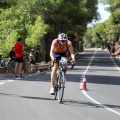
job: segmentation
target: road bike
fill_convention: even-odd
[[[10,73],[12,72],[14,75],[15,73],[15,62],[9,58],[5,59],[7,60],[1,60],[0,63],[0,73],[7,73],[5,72]]]
[[[67,61],[65,61],[61,60],[61,57],[58,61],[57,59],[58,63],[58,67],[55,81],[54,86],[54,92],[55,98],[53,99],[58,99],[59,103],[61,103],[63,99],[65,84],[66,80],[65,75],[64,71],[65,73],[65,68],[67,65]],[[71,69],[73,69],[74,65],[73,63]]]

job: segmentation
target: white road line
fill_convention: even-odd
[[[110,108],[109,108],[101,103],[100,103],[88,95],[85,90],[82,90],[83,94],[92,101],[102,107],[116,114],[120,116],[120,113]]]
[[[5,82],[11,82],[15,80],[13,80],[8,80]]]
[[[116,64],[111,56],[110,57],[112,60],[117,69],[120,71],[120,69]]]
[[[11,82],[15,80],[8,80],[4,82],[0,82],[0,85],[2,85],[8,82]]]
[[[0,85],[7,83],[5,82],[1,82]]]
[[[100,106],[116,114],[120,116],[120,113],[106,106],[101,103],[100,103],[88,95],[86,91],[84,90],[82,90],[82,93],[89,99]],[[87,68],[83,74],[86,74],[88,70],[93,59],[97,51],[96,50]],[[118,70],[120,70],[117,66],[113,59],[111,58]],[[110,55],[110,57],[111,57],[111,56]]]
[[[87,68],[83,74],[86,74],[88,70],[93,59],[97,51],[96,50],[88,66],[87,67]]]

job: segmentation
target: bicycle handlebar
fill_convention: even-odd
[[[73,69],[75,64],[74,63],[73,65],[71,61],[70,63],[72,64],[71,68],[72,69]],[[52,61],[51,67],[55,66],[54,65],[54,61]],[[68,63],[69,63],[69,62],[68,62]]]

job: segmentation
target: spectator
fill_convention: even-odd
[[[31,49],[29,54],[28,57],[29,60],[31,64],[35,65],[36,69],[36,72],[39,72],[38,68],[39,66],[35,61],[35,50],[33,49]]]
[[[18,37],[17,42],[14,46],[15,52],[16,63],[15,68],[15,77],[18,77],[17,73],[21,76],[19,77],[24,77],[22,74],[23,60],[23,55],[24,57],[23,50],[24,52],[24,47],[22,43],[22,38],[19,38]]]
[[[15,62],[15,51],[13,46],[11,52],[10,50],[9,56],[11,59],[11,60]]]

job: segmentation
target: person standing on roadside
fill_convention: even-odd
[[[35,57],[35,50],[33,49],[31,49],[29,54],[28,55],[29,62],[34,65],[35,65],[36,68],[36,72],[39,73],[38,66],[39,68],[39,64],[37,62],[36,64]]]
[[[9,56],[11,59],[11,60],[15,62],[15,51],[13,46],[11,52],[10,50]]]
[[[17,39],[17,43],[14,45],[15,55],[16,60],[15,71],[15,77],[18,77],[17,73],[21,76],[19,77],[24,77],[22,74],[23,60],[23,55],[24,57],[23,50],[24,52],[24,47],[22,43],[22,38],[21,37]]]

